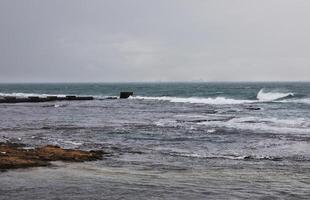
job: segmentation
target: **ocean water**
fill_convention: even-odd
[[[0,84],[0,95],[30,96],[35,95],[43,96],[48,94],[61,95],[73,94],[78,95],[94,95],[96,99],[91,101],[0,104],[0,141],[22,142],[30,146],[38,146],[48,144],[58,145],[63,147],[87,150],[103,150],[109,153],[103,160],[83,163],[69,163],[55,162],[52,167],[13,170],[0,173],[0,199],[157,199],[310,199],[310,83],[105,83],[79,84]],[[118,96],[120,91],[133,91],[136,95],[128,99],[105,99],[110,96]]]

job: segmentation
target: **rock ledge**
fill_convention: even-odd
[[[23,147],[25,146],[21,144],[9,143],[0,143],[0,170],[32,167],[45,166],[50,165],[50,161],[59,161],[76,162],[80,162],[97,160],[102,159],[104,152],[102,151],[86,151],[70,149],[64,149],[57,146],[47,145],[47,146],[31,149],[27,149]]]

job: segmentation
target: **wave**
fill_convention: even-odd
[[[300,99],[296,99],[282,100],[276,102],[285,103],[295,103],[306,104],[310,104],[310,98],[304,98]]]
[[[230,160],[251,161],[283,161],[287,160],[299,162],[310,161],[310,157],[306,155],[293,154],[287,155],[277,155],[257,154],[249,154],[245,155],[231,154],[217,155],[213,154],[197,153],[175,152],[163,152],[163,154],[167,154],[171,156],[187,157],[193,159],[206,159],[210,160],[217,159]]]
[[[246,160],[244,161],[251,160],[266,160],[277,161],[281,161],[285,158],[283,157],[272,156],[266,155],[233,155],[235,154],[229,155],[209,155],[198,153],[188,153],[172,152],[167,153],[172,156],[176,156],[193,158],[206,159],[219,159],[238,160]]]
[[[239,118],[233,118],[230,120],[225,122],[215,121],[209,121],[196,123],[199,125],[204,125],[208,127],[222,127],[230,129],[244,130],[255,131],[256,133],[261,132],[284,133],[290,134],[292,133],[305,135],[309,133],[310,124],[306,118],[302,118],[280,119],[274,118],[246,117]]]
[[[218,105],[233,104],[237,104],[254,103],[258,101],[252,100],[241,100],[233,99],[222,97],[208,98],[190,97],[186,98],[182,97],[165,97],[167,96],[159,97],[148,97],[140,96],[137,96],[133,97],[129,97],[132,99],[152,100],[167,101],[177,103],[186,103],[205,104],[213,104]]]
[[[130,97],[130,99],[154,100],[163,101],[167,101],[175,103],[184,103],[203,104],[220,105],[243,104],[247,104],[265,102],[289,103],[310,104],[310,100],[309,96],[299,96],[291,92],[284,93],[278,92],[265,92],[265,88],[259,90],[257,94],[257,99],[237,99],[225,97],[217,96],[219,97],[179,97],[161,96],[157,97],[143,96],[138,96]],[[0,93],[0,97],[3,96],[15,96],[18,98],[26,98],[32,96],[37,96],[42,98],[50,96],[64,97],[69,94],[50,94],[28,93]],[[93,95],[94,99],[99,100],[103,100],[116,99],[120,98],[117,96]]]
[[[286,98],[289,97],[293,97],[294,95],[294,93],[288,93],[272,92],[264,92],[264,89],[262,89],[258,92],[257,97],[257,99],[260,101],[273,101]]]
[[[21,98],[26,98],[32,96],[44,97],[51,96],[64,97],[67,95],[61,94],[46,94],[30,93],[0,93],[0,96],[13,96]]]
[[[256,99],[236,99],[218,96],[219,97],[176,97],[164,96],[158,97],[142,96],[138,96],[130,97],[131,99],[154,100],[163,101],[167,101],[177,103],[185,103],[204,104],[219,105],[242,104],[246,104],[266,102],[289,103],[299,103],[310,104],[310,98],[300,98],[306,96],[300,96],[296,95],[292,92],[276,92],[274,91],[266,92],[264,88],[261,89],[260,89],[256,96]]]
[[[93,95],[94,99],[99,100],[110,100],[119,99],[119,97],[117,96],[94,96]]]

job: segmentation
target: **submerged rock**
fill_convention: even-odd
[[[254,111],[261,110],[261,108],[260,107],[256,107],[250,106],[245,108],[248,110],[253,110]]]
[[[104,153],[103,151],[87,151],[68,149],[64,149],[57,146],[48,145],[43,147],[36,148],[30,149],[26,149],[22,144],[8,143],[0,143],[0,152],[6,152],[1,154],[0,155],[0,169],[4,170],[7,169],[24,168],[31,167],[46,166],[50,165],[50,161],[59,161],[78,162],[91,161],[101,159]]]

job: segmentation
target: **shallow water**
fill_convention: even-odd
[[[73,164],[69,163],[55,163],[53,167],[16,170],[0,173],[0,199],[53,199],[57,198],[78,199],[223,199],[308,199],[310,195],[310,95],[310,83],[149,83],[132,83],[130,84],[4,84],[0,85],[0,93],[24,96],[36,94],[72,94],[97,96],[95,101],[0,104],[0,136],[2,141],[8,140],[22,142],[30,146],[53,144],[68,148],[89,149],[101,149],[111,153],[102,161]],[[119,92],[125,90],[134,91],[136,96],[129,99],[105,100],[105,96],[117,96]]]

